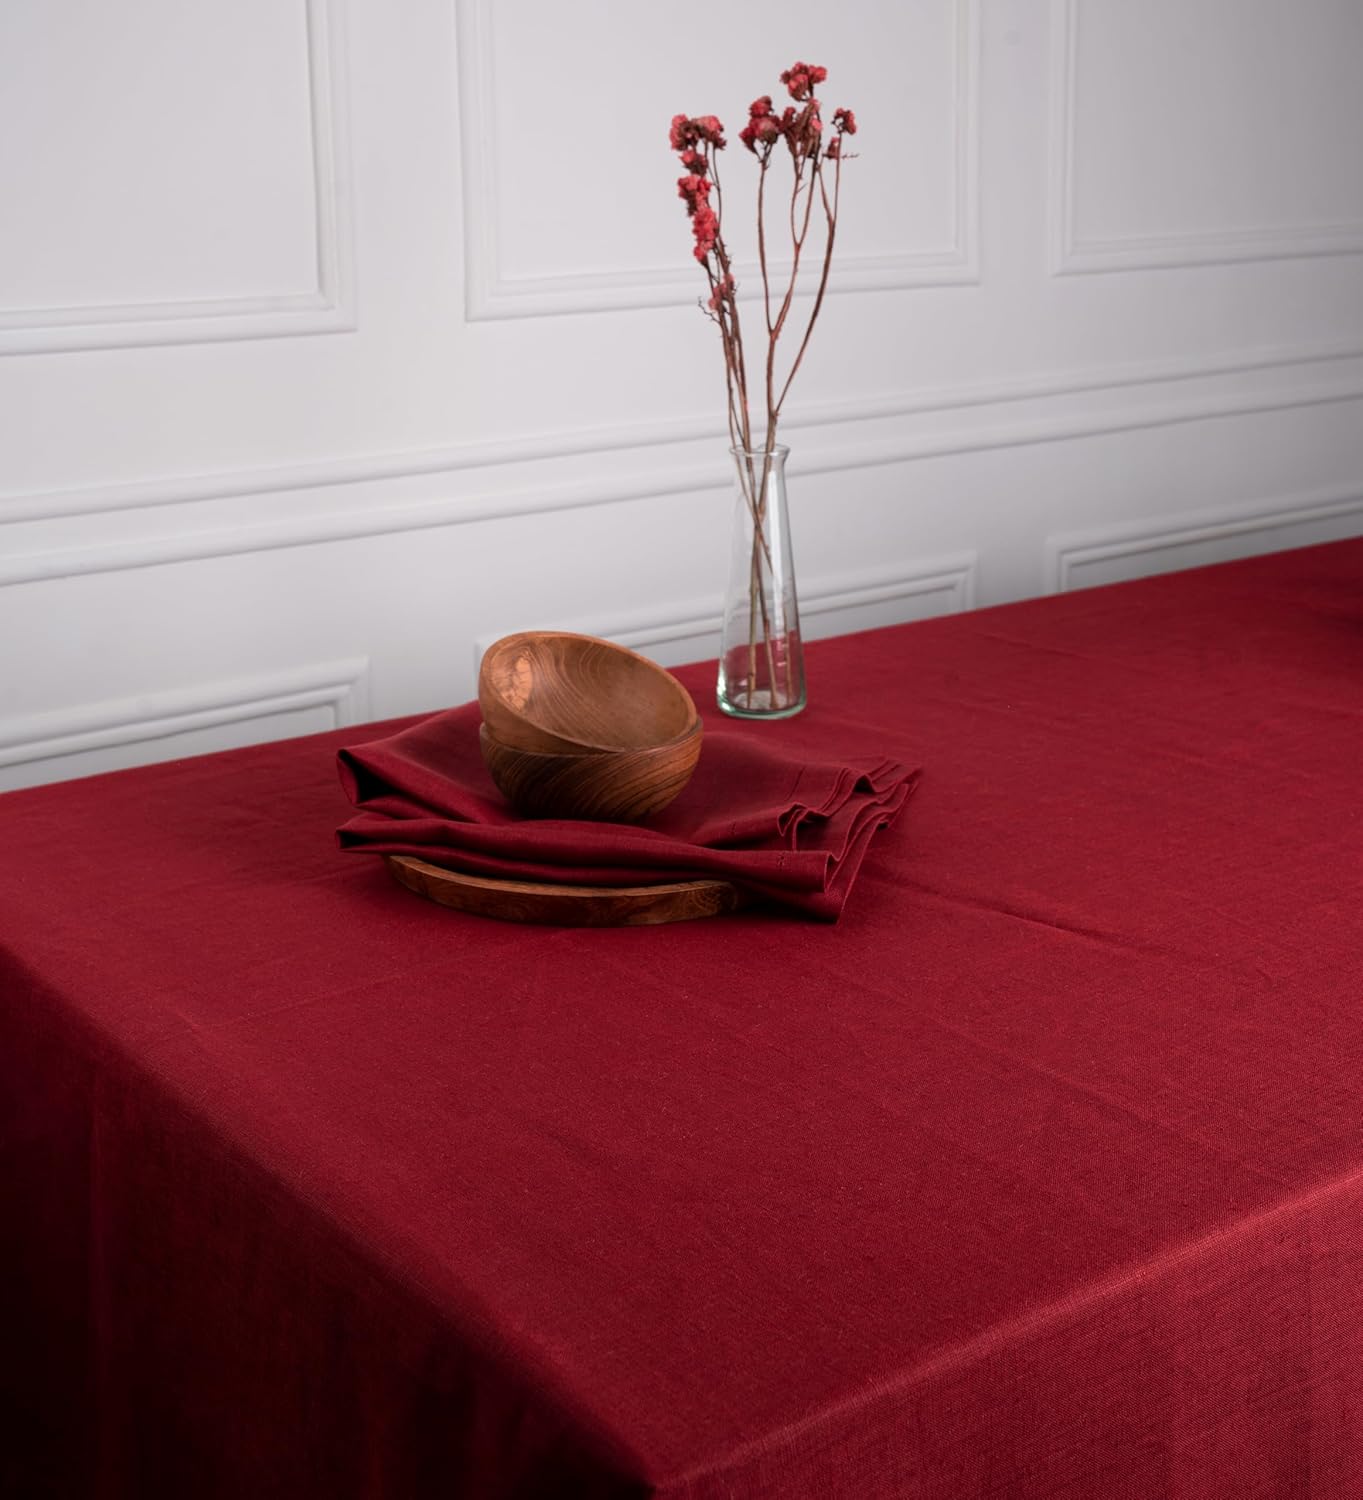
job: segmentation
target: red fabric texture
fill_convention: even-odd
[[[482,876],[583,885],[639,885],[671,880],[718,876],[806,915],[837,920],[875,830],[892,822],[913,790],[918,774],[882,755],[825,761],[793,756],[769,742],[768,725],[712,729],[704,735],[700,763],[678,800],[644,824],[520,818],[497,790],[483,765],[478,738],[481,715],[476,702],[434,716],[387,738],[342,749],[338,758],[342,786],[360,812],[337,832],[345,850],[411,855]]]
[[[9,794],[0,806],[0,1495],[122,1497],[662,1497],[666,1500],[1091,1500],[1361,1500],[1363,1481],[1363,540],[825,642],[809,648],[810,710],[770,734],[793,760],[840,760],[855,746],[927,768],[911,812],[877,836],[838,924],[803,921],[775,907],[657,929],[521,928],[446,911],[399,888],[376,862],[337,854],[335,758],[355,729]],[[710,667],[681,674],[699,699]]]

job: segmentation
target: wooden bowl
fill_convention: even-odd
[[[666,744],[614,751],[539,752],[505,745],[494,736],[486,722],[479,727],[482,757],[495,784],[516,808],[527,816],[636,822],[658,812],[672,802],[689,781],[700,755],[702,735],[699,717],[686,733]]]
[[[479,700],[485,724],[502,746],[531,752],[568,753],[651,749],[680,740],[700,721],[690,693],[668,671],[635,652],[594,637],[564,632],[522,632],[502,638],[485,651],[479,672]]]

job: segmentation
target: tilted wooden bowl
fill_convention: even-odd
[[[665,744],[631,749],[599,751],[530,751],[501,743],[485,723],[480,726],[480,744],[485,764],[495,784],[517,809],[528,816],[634,822],[658,812],[672,802],[688,782],[700,756],[702,733],[699,717],[684,734]]]
[[[542,753],[639,750],[662,746],[685,736],[700,720],[694,703],[686,689],[665,669],[637,653],[598,638],[564,632],[522,632],[499,639],[484,654],[480,668],[478,696],[484,720],[495,739],[504,747]]]

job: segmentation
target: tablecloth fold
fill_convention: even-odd
[[[520,817],[495,788],[480,758],[477,703],[438,713],[385,739],[342,749],[337,757],[342,786],[358,812],[337,831],[343,851],[413,855],[470,873],[502,878],[590,885],[633,885],[709,876],[726,877],[754,894],[811,917],[837,920],[875,831],[893,821],[917,786],[919,771],[872,752],[830,761],[802,758],[752,728],[708,727],[697,772],[676,802],[644,825]]]

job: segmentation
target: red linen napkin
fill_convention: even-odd
[[[388,738],[339,751],[341,785],[359,812],[337,832],[345,851],[411,855],[464,872],[490,877],[586,885],[625,886],[715,876],[810,916],[836,921],[874,831],[892,822],[916,786],[918,772],[886,758],[858,757],[849,763],[805,761],[780,751],[751,731],[707,727],[698,769],[677,800],[645,825],[522,817],[500,796],[483,765],[478,740],[479,708],[473,703],[435,715]]]

